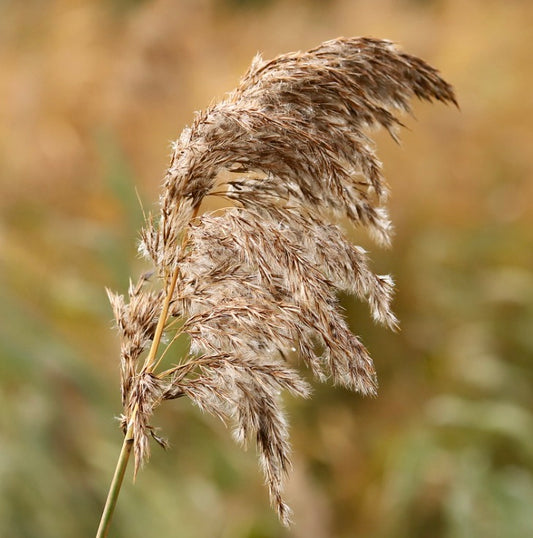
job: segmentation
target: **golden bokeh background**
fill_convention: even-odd
[[[136,239],[143,219],[139,199],[147,209],[154,208],[170,150],[170,143],[199,110],[232,89],[258,50],[266,57],[308,48],[333,37],[365,35],[390,39],[437,67],[456,88],[461,110],[417,103],[399,147],[382,134],[377,135],[379,153],[392,189],[391,212],[397,230],[393,248],[385,252],[359,237],[370,249],[376,271],[393,273],[398,289],[394,307],[403,325],[398,335],[372,325],[366,309],[350,298],[342,298],[352,325],[374,356],[381,385],[379,398],[370,400],[328,385],[317,386],[312,401],[286,400],[292,426],[294,468],[287,487],[296,525],[289,532],[281,528],[270,508],[253,448],[243,453],[223,426],[182,400],[165,404],[153,419],[173,446],[167,453],[157,449],[134,485],[126,478],[111,532],[112,537],[249,538],[297,537],[520,538],[533,535],[533,206],[533,73],[531,57],[532,2],[528,0],[25,0],[0,0],[0,536],[17,537],[92,536],[95,531],[122,439],[113,416],[120,414],[118,347],[104,286],[123,291],[144,266],[136,257]]]

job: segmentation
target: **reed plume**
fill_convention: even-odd
[[[290,511],[282,497],[284,475],[290,467],[288,430],[279,395],[285,390],[296,396],[308,397],[311,389],[295,368],[299,358],[319,380],[327,380],[370,396],[376,394],[377,384],[373,362],[363,344],[349,329],[337,299],[338,291],[350,292],[368,303],[373,319],[393,329],[398,325],[390,306],[393,287],[391,277],[373,274],[365,250],[348,242],[340,223],[366,228],[378,243],[388,246],[392,230],[384,205],[389,191],[368,133],[371,128],[384,127],[395,139],[401,123],[397,113],[409,112],[412,98],[456,104],[453,89],[426,62],[400,51],[389,41],[366,38],[338,38],[303,53],[290,53],[266,62],[258,55],[236,89],[220,102],[197,114],[191,126],[185,129],[173,146],[171,161],[164,181],[158,216],[149,216],[141,235],[140,250],[154,265],[154,277],[143,276],[129,288],[128,298],[109,292],[121,341],[122,425],[135,456],[135,471],[149,457],[151,436],[164,445],[151,426],[153,410],[165,400],[187,397],[200,408],[233,425],[235,437],[241,444],[255,438],[272,503],[284,525],[290,522]],[[190,339],[189,352],[168,369],[160,371],[161,356],[182,333]],[[200,207],[208,196],[224,197],[228,202],[226,209],[205,214]]]

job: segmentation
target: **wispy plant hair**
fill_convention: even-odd
[[[129,289],[128,298],[109,292],[121,340],[121,377],[124,430],[133,443],[136,471],[149,454],[149,435],[164,445],[149,423],[154,409],[164,400],[186,396],[201,409],[233,425],[235,438],[241,443],[255,439],[272,502],[284,524],[289,524],[290,512],[282,497],[283,479],[290,465],[288,429],[280,398],[283,391],[302,397],[310,396],[310,387],[296,369],[298,359],[307,365],[317,379],[330,381],[365,394],[376,395],[377,383],[373,363],[364,345],[349,329],[337,299],[339,291],[350,293],[367,302],[373,319],[393,329],[398,325],[390,306],[394,283],[389,276],[377,275],[370,269],[366,251],[347,240],[342,226],[365,227],[379,244],[389,245],[392,230],[384,204],[389,191],[368,132],[382,126],[395,138],[401,124],[397,113],[409,112],[412,98],[456,104],[453,90],[428,63],[402,52],[389,41],[366,38],[338,38],[306,52],[291,53],[266,61],[258,55],[236,89],[220,102],[199,113],[175,143],[161,194],[159,215],[147,217],[139,249],[152,262],[155,274],[150,280],[145,274]],[[189,335],[189,351],[166,370],[160,372],[160,343],[166,341],[164,354],[180,334]],[[200,207],[209,195],[227,199],[227,208],[208,213]]]

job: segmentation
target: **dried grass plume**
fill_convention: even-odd
[[[409,111],[411,98],[457,104],[451,87],[424,61],[399,51],[391,42],[367,38],[338,38],[306,52],[291,53],[266,61],[258,55],[236,89],[220,102],[200,113],[175,143],[162,190],[159,215],[147,218],[139,250],[153,263],[155,276],[150,279],[145,275],[129,288],[128,298],[109,292],[121,341],[121,376],[124,428],[133,438],[136,470],[149,455],[149,436],[156,436],[150,422],[154,410],[162,401],[187,396],[195,405],[233,425],[235,438],[242,444],[255,439],[272,502],[283,523],[289,524],[290,512],[282,497],[284,475],[290,467],[288,429],[280,398],[282,392],[308,397],[311,388],[296,370],[297,359],[304,362],[319,380],[326,380],[372,396],[377,388],[374,365],[363,343],[349,330],[337,300],[338,291],[348,292],[367,302],[373,319],[393,329],[398,323],[390,307],[393,284],[389,276],[377,275],[370,269],[365,250],[349,242],[338,222],[366,228],[379,244],[388,245],[392,229],[384,205],[388,191],[369,133],[372,127],[385,127],[395,138],[400,124],[397,114]],[[188,335],[191,345],[186,356],[174,357],[175,365],[160,372],[161,357],[182,333]],[[228,199],[227,209],[202,214],[201,205],[208,195]]]

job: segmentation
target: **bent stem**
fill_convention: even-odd
[[[133,420],[137,412],[137,407],[135,407],[129,421],[128,427],[117,463],[104,508],[102,514],[96,538],[106,538],[111,521],[118,498],[129,459],[134,440],[133,431]],[[169,283],[167,292],[149,352],[141,371],[151,373],[157,366],[156,359],[157,353],[168,316],[170,305],[179,275],[179,267],[176,266]],[[183,250],[188,240],[188,233],[183,236],[181,247]],[[198,215],[199,207],[195,207],[191,221]]]
[[[104,508],[102,514],[96,538],[106,538],[122,484],[124,475],[128,464],[133,442],[133,420],[138,409],[135,408],[130,418],[128,427],[117,463]],[[152,372],[156,358],[157,351],[168,315],[171,299],[173,295],[180,269],[176,267],[171,279],[155,332],[150,350],[141,372]]]

